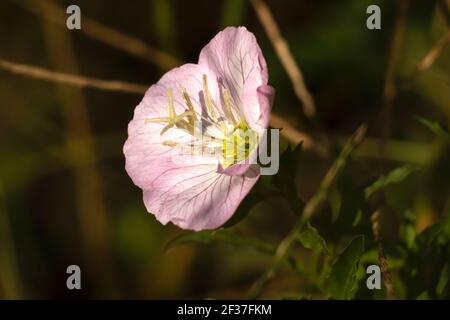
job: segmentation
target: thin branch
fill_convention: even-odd
[[[90,122],[87,102],[83,91],[79,88],[72,88],[58,85],[55,89],[55,96],[63,122],[62,130],[64,142],[67,146],[66,153],[67,158],[75,158],[80,161],[93,161],[94,165],[75,168],[72,172],[73,178],[75,205],[74,209],[80,226],[80,238],[82,245],[82,249],[87,269],[94,274],[99,274],[92,289],[99,293],[103,292],[112,297],[119,297],[120,295],[117,284],[117,271],[110,242],[110,222],[108,218],[108,210],[105,195],[104,180],[98,167],[98,152],[94,142],[92,126]],[[42,17],[46,15],[53,16],[52,6],[53,2],[47,1],[38,1],[44,15],[41,16],[44,40],[48,54],[48,59],[51,66],[57,69],[65,68],[74,74],[79,73],[79,65],[74,49],[71,35],[66,28],[55,28],[54,24]],[[75,138],[85,139],[87,145],[82,149],[71,149],[71,141]],[[108,265],[108,269],[100,268],[104,265]]]
[[[448,5],[446,0],[439,0],[438,3],[438,5],[443,15],[445,20],[446,20],[447,26],[450,26],[450,10],[449,5]]]
[[[179,60],[167,53],[150,47],[143,41],[135,37],[116,30],[89,17],[83,12],[80,32],[91,38],[139,58],[156,65],[163,70],[168,70],[180,64]],[[28,11],[41,16],[58,24],[65,25],[67,16],[64,10],[55,2],[47,0],[32,1],[22,0],[17,0],[13,2],[17,4]],[[47,10],[42,10],[44,4]]]
[[[372,229],[374,236],[376,242],[378,247],[378,255],[379,261],[383,275],[383,282],[386,289],[387,300],[395,300],[395,293],[391,278],[390,272],[388,268],[388,263],[387,258],[384,251],[380,229],[380,211],[376,211],[371,217]]]
[[[323,155],[327,155],[327,150],[326,146],[321,144],[313,139],[313,137],[304,132],[300,131],[279,115],[272,112],[270,118],[270,125],[274,128],[281,128],[280,134],[291,142],[295,144],[302,142],[302,147],[309,150],[315,150],[318,154]]]
[[[269,268],[254,284],[251,289],[249,296],[254,299],[259,297],[267,284],[275,275],[278,270],[283,264],[285,260],[289,255],[292,248],[302,231],[305,224],[321,207],[328,196],[333,183],[338,175],[345,166],[348,158],[353,150],[362,142],[366,132],[366,126],[362,125],[357,130],[354,135],[352,135],[343,148],[340,155],[335,161],[326,174],[318,190],[314,195],[307,203],[300,218],[287,236],[282,240],[277,248],[272,264]]]
[[[289,48],[286,40],[282,36],[278,26],[269,8],[263,0],[250,0],[257,14],[259,19],[265,30],[278,56],[292,83],[294,91],[303,106],[304,113],[307,117],[312,118],[316,116],[316,109],[313,97],[307,89],[301,69],[296,62]]]
[[[111,81],[64,73],[48,70],[37,66],[20,64],[6,60],[0,59],[0,69],[16,74],[36,79],[80,87],[134,94],[144,94],[148,86],[147,85],[118,81]],[[385,146],[384,153],[380,154],[378,148],[381,140],[374,138],[366,138],[359,148],[355,152],[355,156],[403,162],[408,162],[423,165],[427,165],[432,159],[433,151],[433,147],[428,144],[415,142],[391,140],[386,141]],[[326,147],[317,142],[308,134],[299,130],[278,114],[272,112],[270,121],[270,125],[275,128],[281,128],[281,135],[289,141],[295,144],[303,141],[303,148],[314,151],[321,155],[326,155]],[[340,136],[330,137],[339,145],[344,145],[349,136]]]
[[[419,74],[424,72],[428,70],[436,61],[442,52],[445,47],[450,43],[450,28],[433,46],[427,53],[420,61],[416,66],[414,71],[408,83],[412,83],[416,79]]]
[[[66,84],[82,88],[93,88],[102,90],[115,91],[130,93],[136,93],[138,94],[145,93],[147,87],[143,85],[130,83],[119,81],[109,81],[64,73],[52,71],[31,65],[20,64],[5,60],[0,59],[0,69],[16,74],[38,79],[59,83]]]

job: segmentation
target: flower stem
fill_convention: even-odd
[[[349,139],[343,148],[340,154],[328,171],[323,180],[318,190],[308,202],[305,207],[302,214],[290,232],[280,243],[276,250],[272,264],[262,276],[255,282],[250,291],[249,297],[253,299],[259,298],[266,285],[274,276],[287,257],[289,256],[291,250],[302,230],[305,224],[311,217],[314,213],[318,211],[323,203],[327,198],[333,183],[338,175],[345,166],[347,160],[351,153],[362,140],[364,138],[366,130],[366,125],[362,124],[357,130]]]

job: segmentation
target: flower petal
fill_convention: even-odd
[[[213,229],[222,225],[232,216],[242,200],[259,178],[259,170],[256,166],[246,171],[243,176],[233,176],[225,175],[195,167],[189,168],[174,168],[164,171],[155,181],[154,188],[144,190],[144,202],[148,211],[154,213],[158,220],[164,224],[171,222],[184,229],[196,230]]]
[[[228,27],[220,32],[202,49],[199,59],[199,65],[207,67],[216,74],[218,83],[222,82],[229,90],[232,98],[235,104],[241,111],[252,128],[259,131],[257,122],[260,117],[261,113],[257,95],[257,89],[262,85],[267,85],[268,77],[267,65],[254,35],[244,27]]]
[[[260,116],[257,122],[260,127],[265,128],[269,127],[269,120],[273,102],[275,94],[275,89],[268,85],[261,85],[257,90],[257,94],[259,103],[261,110]]]
[[[182,144],[191,141],[191,136],[182,130],[167,130],[163,135],[161,132],[165,125],[164,123],[156,123],[146,121],[152,118],[167,117],[168,96],[167,92],[170,88],[173,92],[174,107],[177,115],[187,110],[181,94],[184,87],[189,93],[197,112],[201,115],[200,100],[202,93],[202,74],[209,74],[208,70],[200,66],[192,64],[186,64],[165,74],[158,83],[152,86],[146,93],[141,103],[136,107],[133,119],[128,126],[128,138],[123,149],[126,159],[126,169],[135,184],[143,189],[148,189],[155,176],[155,168],[166,162],[174,160],[173,146],[166,144],[167,141]],[[178,165],[183,164],[197,163],[210,164],[217,161],[203,157],[194,157],[186,155],[186,159],[177,156]],[[211,87],[212,94],[218,94]]]

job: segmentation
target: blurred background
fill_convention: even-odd
[[[0,60],[36,66],[50,70],[102,79],[127,81],[148,86],[156,82],[168,69],[185,62],[196,62],[201,49],[219,31],[228,25],[244,25],[255,34],[269,66],[270,83],[278,91],[273,110],[285,131],[282,143],[283,150],[299,141],[291,132],[299,132],[312,138],[299,155],[293,153],[287,164],[283,162],[278,181],[262,178],[255,190],[263,189],[269,184],[279,190],[288,176],[295,182],[295,198],[271,197],[245,208],[247,217],[228,230],[276,245],[291,229],[299,213],[294,211],[312,196],[346,138],[363,122],[369,125],[367,136],[334,186],[329,201],[311,222],[329,245],[332,260],[351,236],[363,234],[366,242],[360,265],[377,263],[377,251],[368,214],[381,208],[381,232],[397,298],[449,299],[450,251],[448,237],[427,239],[422,231],[448,218],[450,210],[450,151],[445,129],[450,123],[450,46],[443,46],[432,65],[419,73],[416,66],[450,29],[449,1],[416,0],[266,1],[304,75],[306,84],[315,100],[318,115],[313,121],[304,114],[287,75],[250,2],[245,0],[194,0],[72,1],[2,0],[0,4]],[[127,125],[143,95],[76,87],[15,74],[0,67],[0,298],[244,298],[255,279],[269,266],[272,257],[248,246],[230,245],[227,241],[201,240],[164,250],[170,240],[189,233],[170,225],[162,226],[144,208],[141,192],[125,173],[122,147],[127,137]],[[266,297],[321,298],[327,297],[315,280],[326,274],[327,255],[299,247],[294,253],[306,271],[299,275],[283,268],[267,289]],[[407,165],[413,172],[399,182],[388,186],[369,201],[361,200],[361,192],[371,181],[397,167]],[[73,264],[80,265],[82,272],[82,291],[66,289],[66,267]],[[81,30],[67,30],[65,9],[70,3],[81,7]],[[372,4],[380,5],[382,15],[382,30],[368,30],[366,8]],[[354,298],[383,299],[386,292],[366,290],[363,279],[355,290]],[[325,154],[313,146],[325,136],[329,140],[330,152]],[[424,122],[423,118],[435,121],[436,134]],[[128,35],[138,42],[123,42],[120,35]]]

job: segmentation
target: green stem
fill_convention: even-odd
[[[273,263],[259,279],[255,282],[250,291],[249,297],[253,299],[259,298],[267,283],[271,280],[290,254],[292,248],[300,234],[305,224],[311,217],[314,213],[318,211],[323,203],[327,198],[332,185],[339,173],[344,167],[350,154],[365,136],[366,126],[362,125],[357,130],[354,135],[352,135],[343,148],[340,155],[335,161],[325,176],[318,190],[308,202],[305,207],[302,214],[290,232],[280,243],[275,253]]]

